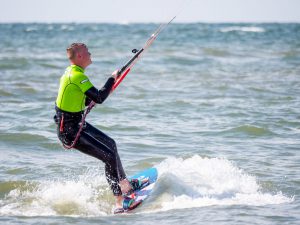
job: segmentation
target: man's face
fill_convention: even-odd
[[[91,58],[91,53],[89,52],[87,47],[83,46],[82,46],[78,52],[77,56],[78,58],[84,66],[85,67],[86,67],[92,63]]]

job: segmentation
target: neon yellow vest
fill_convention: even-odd
[[[56,106],[60,109],[64,111],[71,112],[79,112],[85,110],[85,102],[86,96],[84,93],[93,86],[86,75],[85,76],[84,71],[81,67],[74,65],[68,66],[65,72],[60,79],[60,85],[56,102]]]

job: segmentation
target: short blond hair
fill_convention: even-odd
[[[69,59],[73,59],[75,55],[78,51],[80,51],[81,48],[84,47],[86,48],[86,45],[83,43],[73,43],[65,50],[67,51],[67,55]]]

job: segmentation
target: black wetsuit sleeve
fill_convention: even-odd
[[[112,77],[110,78],[109,78],[104,86],[99,90],[97,88],[93,87],[92,87],[85,92],[86,97],[87,96],[85,104],[88,105],[91,101],[91,100],[99,104],[103,103],[110,93],[111,90],[114,84],[115,79]]]
[[[88,97],[86,97],[85,104],[85,106],[88,106],[91,102],[92,100]]]

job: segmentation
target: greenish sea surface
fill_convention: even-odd
[[[300,224],[300,24],[206,24],[202,23],[186,24],[173,23],[163,32],[114,93],[102,104],[93,109],[86,120],[116,140],[126,173],[130,175],[152,166],[157,167],[159,174],[158,181],[150,198],[134,212],[126,215],[116,215],[112,213],[114,200],[104,176],[104,166],[102,162],[74,150],[64,150],[56,137],[56,126],[53,121],[55,100],[60,78],[68,64],[65,54],[66,47],[72,42],[85,42],[92,54],[93,63],[86,71],[95,87],[101,88],[111,72],[118,68],[132,56],[131,49],[141,47],[159,24],[0,24],[0,196],[0,224],[188,224]]]

